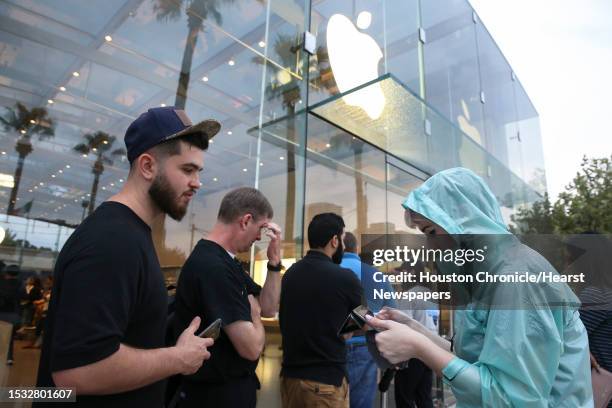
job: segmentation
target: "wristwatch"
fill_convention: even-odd
[[[273,272],[279,272],[283,270],[284,268],[281,262],[280,262],[276,265],[271,264],[268,260],[267,265],[267,270]]]

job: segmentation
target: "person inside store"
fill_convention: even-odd
[[[578,300],[564,282],[550,290],[546,286],[512,284],[493,286],[497,291],[488,294],[491,300],[502,299],[501,304],[509,300],[525,302],[522,307],[510,308],[467,305],[454,313],[454,340],[452,345],[442,339],[403,320],[397,310],[386,310],[369,320],[369,325],[381,331],[376,336],[376,344],[382,355],[393,364],[416,358],[420,359],[449,385],[457,401],[457,407],[593,407],[587,333],[579,317]],[[541,255],[524,245],[509,232],[503,220],[496,198],[480,176],[465,168],[454,168],[437,173],[409,194],[403,205],[408,224],[419,229],[428,236],[456,240],[474,234],[481,236],[491,234],[500,237],[498,247],[489,249],[487,264],[493,274],[511,274],[517,271],[545,271],[554,269]],[[555,304],[546,297],[551,293],[559,294],[564,301]]]
[[[350,392],[350,408],[371,408],[375,401],[377,386],[377,367],[375,362],[368,350],[364,331],[354,332],[352,337],[346,340],[346,352],[348,379]],[[366,301],[369,311],[378,312],[384,307],[397,307],[395,300],[386,298],[379,298],[374,296],[375,290],[382,290],[385,294],[394,291],[388,281],[379,282],[375,277],[375,273],[379,271],[373,266],[363,262],[359,255],[360,247],[356,236],[350,232],[346,232],[343,240],[344,246],[344,252],[340,266],[351,270],[360,281],[363,288],[362,298]]]
[[[164,402],[164,379],[175,374],[189,374],[195,372],[211,354],[207,350],[213,343],[212,339],[200,338],[194,334],[200,325],[200,318],[195,316],[173,347],[165,347],[167,296],[163,276],[153,243],[151,228],[156,218],[168,215],[177,221],[182,219],[192,198],[200,187],[199,173],[203,166],[203,152],[207,148],[209,139],[219,131],[221,125],[215,120],[206,120],[193,125],[183,110],[172,107],[151,108],[132,122],[126,131],[125,140],[130,168],[127,180],[121,190],[104,202],[78,226],[62,248],[55,265],[53,286],[48,311],[37,382],[38,387],[75,388],[77,403],[65,402],[66,407],[162,407]],[[60,407],[62,402],[34,402],[35,407],[43,406]]]
[[[340,266],[343,256],[344,221],[339,215],[332,213],[323,213],[315,216],[309,224],[307,232],[310,249],[304,257],[289,268],[283,277],[279,315],[279,323],[282,336],[283,355],[281,373],[281,398],[283,408],[314,407],[328,407],[349,408],[349,393],[345,338],[338,333],[349,313],[360,304],[363,292],[361,284],[353,272]]]
[[[7,265],[0,259],[0,320],[11,324],[11,333],[8,345],[6,360],[6,364],[10,366],[14,361],[14,356],[13,354],[15,337],[21,321],[19,310],[20,287],[19,276],[19,267],[16,265]]]
[[[203,316],[203,328],[220,318],[223,323],[220,336],[210,350],[212,358],[193,375],[185,376],[180,387],[179,407],[256,407],[256,392],[260,386],[255,370],[265,345],[265,332],[261,317],[273,317],[277,314],[280,295],[281,247],[281,228],[272,221],[273,209],[268,200],[258,189],[247,187],[241,187],[231,191],[224,196],[221,202],[216,222],[209,234],[198,242],[183,267],[177,285],[173,324],[177,335],[183,330],[195,316]],[[261,240],[263,235],[270,239],[267,248],[267,272],[263,288],[248,275],[236,255],[249,252],[254,243]]]

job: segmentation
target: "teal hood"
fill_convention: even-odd
[[[508,234],[509,232],[503,220],[497,200],[482,178],[466,168],[453,168],[436,173],[419,187],[411,192],[402,204],[405,209],[409,209],[422,215],[440,226],[450,234]]]

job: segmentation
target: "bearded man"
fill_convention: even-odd
[[[127,129],[125,139],[130,170],[127,180],[121,191],[102,204],[77,227],[60,252],[54,270],[54,285],[50,301],[37,383],[38,387],[62,387],[76,389],[76,403],[65,403],[71,407],[162,407],[164,402],[164,378],[178,374],[190,374],[197,371],[210,354],[207,350],[214,341],[194,335],[202,320],[196,316],[181,335],[175,347],[164,347],[167,312],[167,294],[161,269],[152,241],[151,228],[155,218],[166,214],[178,221],[185,215],[189,202],[200,186],[199,174],[203,166],[203,151],[207,148],[209,139],[219,131],[220,125],[216,120],[207,120],[193,125],[184,111],[169,107],[151,109],[139,116]],[[57,407],[63,404],[55,402],[49,406]],[[38,408],[45,403],[34,403]]]

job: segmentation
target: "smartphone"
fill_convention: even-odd
[[[198,337],[207,338],[211,338],[215,340],[219,337],[222,323],[222,319],[217,319],[213,322],[199,334],[198,333]]]

